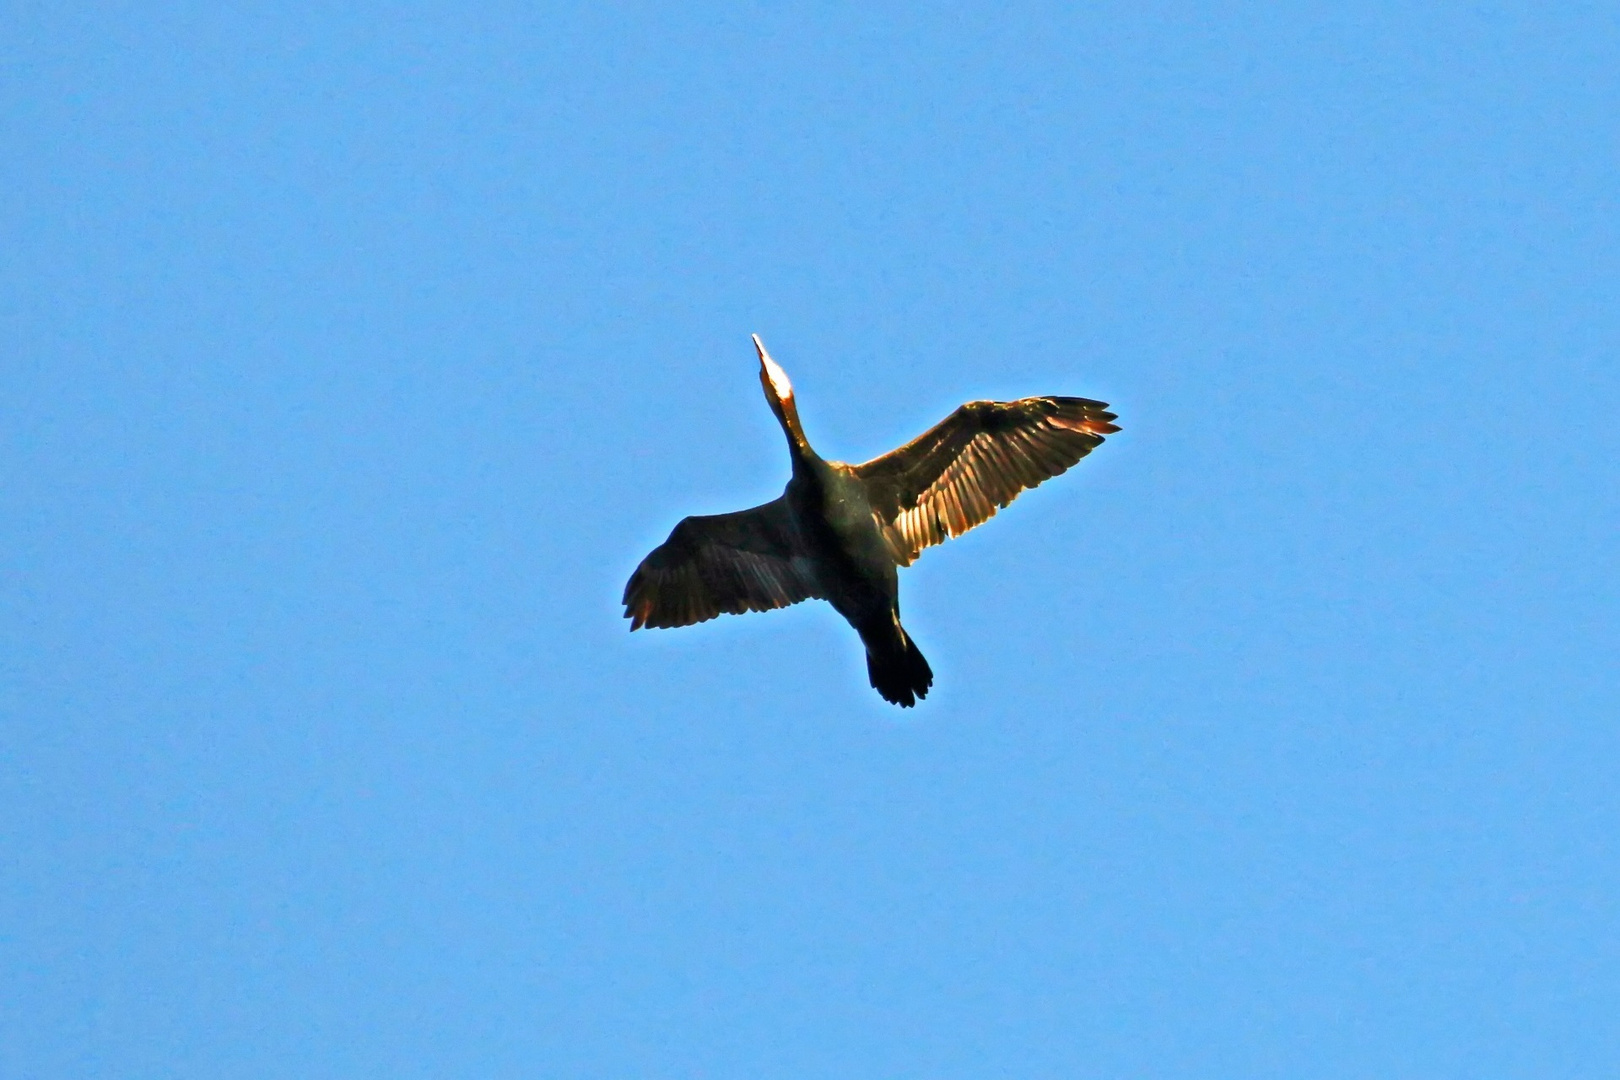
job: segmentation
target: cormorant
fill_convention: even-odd
[[[793,473],[782,496],[761,506],[728,514],[686,517],[635,569],[622,598],[632,629],[686,626],[725,614],[774,609],[812,598],[826,599],[856,629],[866,648],[870,683],[885,700],[907,708],[925,696],[934,679],[930,667],[899,621],[897,568],[911,564],[923,549],[982,524],[1023,491],[1066,471],[1118,429],[1105,403],[1078,397],[1039,396],[1009,402],[977,401],[964,404],[938,425],[899,449],[857,466],[821,459],[802,431],[789,378],[754,334],[764,393],[787,438]]]

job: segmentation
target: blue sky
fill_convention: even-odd
[[[1620,254],[1620,17],[1611,5],[735,5],[263,7],[14,4],[0,21],[0,545],[0,1075],[23,1077],[1558,1077],[1608,1075],[1620,1059],[1616,495]],[[857,639],[825,604],[631,636],[619,614],[623,579],[682,515],[740,509],[778,493],[788,462],[754,374],[753,331],[794,377],[808,434],[825,456],[861,461],[912,437],[966,399],[1060,392],[1112,401],[1126,429],[1080,466],[901,574],[906,623],[937,672],[930,699],[902,714],[869,690]]]

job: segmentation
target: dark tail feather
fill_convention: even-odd
[[[875,648],[868,642],[867,659],[870,683],[885,700],[903,707],[912,707],[918,699],[925,698],[933,680],[933,673],[925,658],[903,629],[896,626],[898,641],[891,638]]]

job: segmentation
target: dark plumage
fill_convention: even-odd
[[[632,628],[686,626],[726,613],[769,610],[813,598],[826,599],[857,630],[866,646],[870,683],[886,700],[907,708],[926,695],[934,676],[899,621],[897,568],[911,564],[923,549],[982,524],[1023,491],[1067,470],[1118,429],[1105,403],[1074,397],[1032,397],[1010,402],[972,401],[905,446],[858,466],[821,459],[811,448],[800,425],[790,381],[755,335],[762,386],[787,438],[794,472],[782,496],[761,506],[729,514],[686,517],[631,575],[622,600]]]

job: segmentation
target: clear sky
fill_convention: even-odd
[[[292,5],[8,4],[0,27],[0,1077],[1465,1078],[1610,1076],[1620,1064],[1620,677],[1616,670],[1620,287],[1620,14],[1612,4]],[[788,459],[755,377],[754,331],[794,378],[808,435],[826,456],[860,461],[902,443],[967,399],[1057,392],[1112,401],[1125,430],[1077,468],[901,574],[905,618],[938,676],[928,701],[905,713],[877,699],[854,635],[825,604],[631,636],[617,604],[626,576],[682,515],[740,509],[780,492]]]

